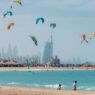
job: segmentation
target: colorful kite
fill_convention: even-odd
[[[92,39],[93,35],[95,36],[95,33],[91,33],[90,35],[90,39]]]
[[[45,20],[43,19],[45,18],[40,17],[38,19],[37,17],[36,24],[40,23],[39,22],[40,20],[43,24]]]
[[[8,31],[11,27],[12,25],[13,27],[14,23],[10,23],[9,25],[8,23]]]
[[[22,4],[20,0],[13,0],[10,5],[10,8],[12,8],[12,6],[14,3],[18,3],[18,4],[22,5]]]
[[[80,42],[83,43],[85,41],[87,44],[88,42],[86,39],[86,38],[85,34],[81,34],[80,37],[83,37],[83,40]]]
[[[51,22],[50,27],[54,29],[55,27],[56,29],[56,23],[52,23]]]
[[[36,46],[38,45],[38,43],[36,37],[34,35],[30,35],[31,40],[32,39]]]
[[[13,14],[11,11],[5,11],[3,15],[4,17],[9,14],[10,14],[11,17]]]

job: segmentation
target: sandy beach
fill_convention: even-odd
[[[95,70],[95,68],[89,67],[90,68],[84,67],[76,67],[72,69],[71,67],[59,67],[61,68],[55,67],[47,67],[49,68],[41,67],[30,67],[28,70],[28,67],[0,67],[0,71],[39,71],[44,70],[48,71],[59,70],[59,71],[62,70]]]
[[[0,87],[0,95],[95,95],[95,92],[87,91],[69,91],[59,90],[61,91],[55,90],[43,89],[35,88],[31,88],[17,87]]]

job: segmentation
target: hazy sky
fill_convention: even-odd
[[[73,57],[78,58],[79,56],[82,60],[83,61],[87,60],[90,61],[95,61],[95,37],[94,38],[90,40],[89,38],[89,34],[93,32],[95,32],[95,0],[21,0],[23,5],[23,6],[18,5],[20,4],[14,4],[12,9],[9,8],[10,2],[13,0],[0,0],[0,51],[1,51],[3,47],[7,52],[7,47],[9,43],[10,43],[13,48],[16,44],[18,48],[18,52],[20,56],[24,56],[28,54],[31,55],[35,55],[40,53],[43,54],[43,50],[45,45],[45,42],[49,40],[50,36],[50,32],[52,31],[49,26],[51,24],[49,23],[55,22],[57,26],[53,31],[54,52],[54,56],[57,55],[61,58],[62,61],[71,61]],[[29,37],[29,34],[34,34],[38,40],[39,45],[36,47],[33,42]],[[82,45],[80,42],[82,39],[79,34],[83,34],[84,32],[87,36],[87,40],[90,42],[88,44],[84,42]],[[43,24],[39,23],[38,25],[35,24],[36,18],[41,16],[45,18],[45,23]],[[11,10],[13,13],[13,17],[7,16],[4,19],[2,14],[7,10]],[[8,32],[7,28],[7,25],[12,22],[16,23],[15,24]]]

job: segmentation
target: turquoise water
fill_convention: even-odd
[[[62,89],[67,90],[71,90],[73,89],[73,85],[72,87],[74,81],[76,80],[78,81],[77,85],[77,89],[79,90],[94,91],[95,91],[95,71],[91,71],[87,70],[89,71],[30,71],[32,72],[24,71],[0,71],[0,86],[10,86],[25,87],[39,88],[52,89],[56,89],[58,86],[58,84],[62,84]]]

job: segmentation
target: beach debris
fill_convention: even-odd
[[[10,23],[9,25],[8,23],[8,31],[11,27],[12,25],[13,27],[14,23]]]
[[[43,24],[45,21],[43,17],[39,17],[38,19],[37,17],[36,24],[40,23],[39,22],[40,20]]]
[[[85,34],[81,34],[80,37],[83,37],[83,40],[80,42],[83,43],[85,41],[87,44],[88,42],[86,39],[86,38]]]
[[[8,15],[9,13],[11,17],[13,14],[11,11],[5,11],[3,15],[4,17]]]
[[[90,35],[90,39],[92,39],[93,35],[95,36],[95,33],[91,33]]]
[[[12,8],[12,6],[14,3],[18,3],[18,4],[22,5],[22,4],[20,0],[13,0],[10,5],[10,8]]]
[[[51,22],[50,27],[54,29],[55,27],[56,29],[56,23],[52,23]]]
[[[37,47],[38,43],[36,38],[32,33],[30,36],[30,37],[31,38]]]

